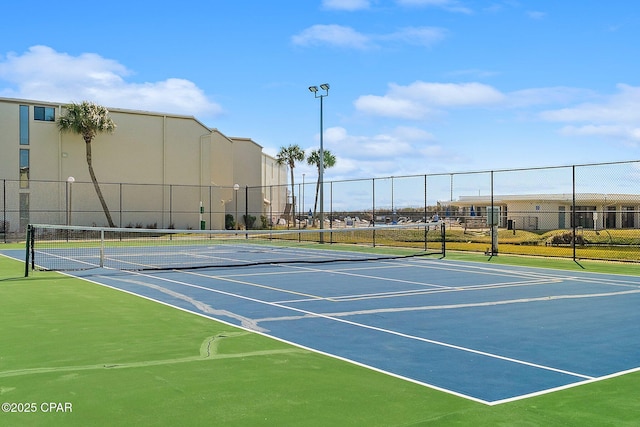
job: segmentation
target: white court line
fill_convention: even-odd
[[[430,283],[353,273],[351,269],[328,270],[303,266],[287,265],[284,267],[295,271],[275,272],[270,272],[269,275],[290,274],[300,272],[326,274],[335,274],[370,279],[429,287],[433,289],[419,289],[362,294],[334,296],[323,296],[303,293],[282,288],[238,280],[234,280],[235,283],[258,287],[285,293],[307,297],[303,299],[293,299],[274,301],[277,303],[286,304],[316,300],[324,300],[334,302],[345,302],[374,299],[403,297],[452,292],[477,291],[510,287],[533,286],[560,283],[564,281],[577,281],[582,279],[576,276],[560,276],[523,273],[515,274],[508,270],[503,270],[492,268],[481,268],[481,274],[505,276],[509,277],[518,276],[530,277],[531,280],[452,287]],[[485,306],[559,299],[612,296],[634,292],[625,292],[548,296],[536,298],[525,298],[512,300],[442,306],[448,308],[455,308],[479,306]],[[232,276],[221,276],[190,272],[185,273],[208,278],[218,279],[229,278]],[[385,309],[379,312],[420,310],[429,309],[422,307],[413,308]],[[464,269],[458,269],[436,268],[441,270],[467,273],[471,274],[475,272]],[[619,284],[610,279],[611,284],[637,288],[638,285]],[[260,273],[252,273],[248,275],[232,275],[236,277],[243,277],[261,275]],[[387,263],[394,265],[374,268],[393,268],[399,265],[395,263]],[[372,267],[359,267],[354,270],[370,270]],[[404,266],[417,267],[414,263],[406,264]],[[433,268],[429,267],[418,266],[422,268]],[[373,309],[370,313],[376,313]],[[593,282],[598,283],[594,278]]]
[[[567,276],[555,274],[547,274],[532,270],[521,271],[513,269],[505,268],[509,266],[491,267],[471,265],[447,264],[450,261],[442,260],[435,261],[431,259],[419,259],[412,262],[405,261],[406,264],[411,266],[429,269],[456,272],[461,272],[467,274],[472,274],[495,275],[511,277],[525,277],[537,279],[561,279]],[[441,263],[436,266],[436,262]]]
[[[329,312],[323,314],[332,317],[344,317],[360,315],[387,313],[393,313],[417,311],[442,310],[465,308],[483,307],[515,304],[559,300],[581,299],[590,298],[596,298],[634,294],[640,294],[640,289],[632,290],[614,292],[591,294],[563,295],[525,298],[506,300],[468,303],[405,307],[386,308],[359,310],[339,312]],[[295,320],[310,317],[306,315],[304,316],[292,316],[255,319],[257,323],[267,321],[284,321]]]
[[[428,283],[401,279],[387,278],[383,277],[364,274],[360,274],[339,270],[325,270],[316,268],[301,266],[289,265],[284,266],[287,268],[303,270],[309,272],[319,272],[331,274],[335,274],[369,279],[400,283],[409,284],[413,284],[427,287],[427,286],[436,288],[449,289],[454,289],[455,287],[445,285],[441,285],[433,283]]]
[[[240,280],[225,276],[207,275],[209,274],[200,273],[192,271],[187,271],[175,270],[175,272],[201,277],[209,279],[219,280],[231,282],[237,284],[241,284],[243,285],[271,290],[278,292],[287,293],[300,296],[306,297],[313,300],[327,300],[328,298],[311,294],[290,290],[275,287],[267,285],[262,285],[257,283]]]
[[[382,281],[416,285],[433,288],[432,289],[414,290],[385,293],[330,297],[326,297],[325,299],[336,302],[341,301],[350,301],[362,299],[387,298],[392,297],[444,292],[456,292],[472,290],[480,290],[514,286],[529,286],[543,284],[558,283],[563,280],[546,277],[534,278],[529,281],[525,281],[464,286],[449,286],[432,283],[414,281],[363,274],[358,274],[347,271],[326,270],[302,266],[287,265],[286,268],[296,269],[311,272],[320,272],[330,274],[336,274]],[[513,277],[513,275],[501,274],[504,276]]]
[[[413,340],[470,353],[508,362],[566,375],[587,380],[593,380],[595,377],[569,371],[522,360],[499,355],[470,348],[430,339],[411,335],[387,329],[364,324],[344,319],[293,307],[236,294],[229,292],[213,289],[177,280],[135,272],[133,274],[148,277],[154,280],[159,280],[180,285],[229,296],[241,299],[301,313],[312,316],[347,324],[358,327],[401,337]],[[217,280],[228,281],[236,283],[239,281],[226,278],[214,278]],[[183,273],[180,270],[175,272]]]
[[[399,279],[383,278],[384,277],[366,275],[351,273],[342,271],[338,272],[334,270],[326,270],[314,268],[288,265],[286,267],[295,270],[292,272],[281,272],[278,274],[296,274],[300,273],[337,274],[377,280],[390,281],[400,283],[417,285],[427,287],[451,290],[453,288],[446,286],[422,282],[411,281]],[[339,298],[333,297],[326,297],[317,295],[307,294],[273,286],[262,285],[252,282],[248,282],[236,279],[232,279],[232,277],[246,277],[249,275],[229,275],[225,276],[221,275],[212,275],[201,273],[188,271],[184,271],[184,273],[202,277],[229,281],[250,286],[265,288],[285,293],[309,297],[316,300],[338,301]],[[270,273],[274,275],[279,273]],[[261,274],[252,274],[256,276]],[[407,291],[411,293],[416,291]]]
[[[423,295],[441,294],[459,292],[467,292],[516,287],[524,287],[541,285],[562,283],[562,280],[551,279],[546,280],[534,280],[519,282],[508,282],[496,284],[486,284],[452,288],[446,289],[417,289],[401,291],[394,291],[364,294],[360,294],[326,297],[322,299],[329,301],[338,303],[341,302],[348,302],[364,300],[404,297]],[[276,301],[282,303],[289,303],[306,302],[303,298],[302,300],[284,300]]]
[[[393,291],[376,293],[334,296],[323,296],[295,291],[283,288],[255,283],[231,278],[233,276],[222,276],[186,271],[184,273],[206,278],[226,280],[252,287],[257,287],[284,293],[307,297],[302,299],[275,300],[276,303],[284,304],[320,300],[335,302],[348,302],[362,300],[403,297],[439,293],[475,291],[508,287],[529,286],[560,283],[560,279],[546,279],[490,284],[475,285],[463,287],[450,287],[429,283],[387,278],[353,273],[342,271],[328,270],[306,267],[289,265],[285,267],[294,269],[294,274],[300,272],[326,274],[341,274],[363,278],[380,280],[406,284],[413,284],[433,288],[431,289],[417,289],[401,291]],[[272,272],[271,274],[291,274],[291,272]],[[254,273],[250,276],[261,275],[258,273]],[[246,278],[249,275],[238,275]]]

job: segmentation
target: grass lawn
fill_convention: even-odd
[[[23,279],[24,264],[0,256],[0,402],[13,403],[15,409],[31,408],[34,412],[0,412],[0,425],[5,426],[197,425],[252,426],[416,426],[420,425],[527,426],[634,426],[640,424],[639,372],[550,394],[491,407],[460,398],[280,342],[273,339],[98,285],[56,273],[37,272],[27,279]],[[605,264],[580,265],[564,261],[566,267],[581,269],[611,269]],[[528,258],[495,257],[491,262],[532,263]],[[486,257],[452,254],[447,257],[486,262]],[[55,403],[67,412],[43,412]],[[558,267],[561,260],[545,260],[543,266]]]

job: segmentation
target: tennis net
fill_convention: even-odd
[[[184,269],[211,267],[232,267],[265,264],[294,263],[317,263],[324,262],[369,260],[438,254],[444,254],[444,223],[422,223],[412,225],[363,227],[359,228],[269,230],[187,230],[87,227],[50,225],[29,225],[27,238],[25,276],[30,270],[50,270],[67,271],[100,268],[131,270]]]

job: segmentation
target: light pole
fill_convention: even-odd
[[[320,229],[324,228],[323,182],[324,168],[323,130],[323,98],[328,95],[330,86],[326,83],[320,85],[320,89],[324,90],[325,94],[318,94],[318,86],[310,86],[309,90],[314,93],[314,98],[320,98],[320,138],[319,161],[319,205],[320,211],[319,213]],[[323,242],[323,235],[320,233],[320,241]]]
[[[71,225],[72,200],[72,185],[75,181],[75,179],[72,175],[67,178],[67,184],[66,188],[67,192],[67,222],[66,220],[67,225]]]
[[[233,188],[235,193],[235,220],[236,224],[235,225],[235,229],[237,230],[239,229],[238,212],[238,196],[239,184],[234,184]]]
[[[306,218],[306,214],[305,210],[304,201],[305,181],[305,173],[303,173],[302,176],[303,180],[302,187],[302,196],[301,194],[302,202],[301,200],[302,207],[301,211],[303,215],[304,218]],[[306,225],[306,222],[305,223]]]

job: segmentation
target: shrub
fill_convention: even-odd
[[[235,220],[233,215],[229,214],[226,214],[225,217],[225,229],[230,230],[234,229],[236,224],[235,225]]]
[[[255,220],[256,222],[256,217],[251,215],[243,215],[243,219],[247,230],[250,229],[254,228]]]
[[[567,233],[557,234],[552,237],[550,243],[552,245],[569,245],[573,243],[573,233],[569,232],[565,232]],[[583,245],[589,242],[580,235],[575,235],[576,240],[575,241],[577,245]]]

